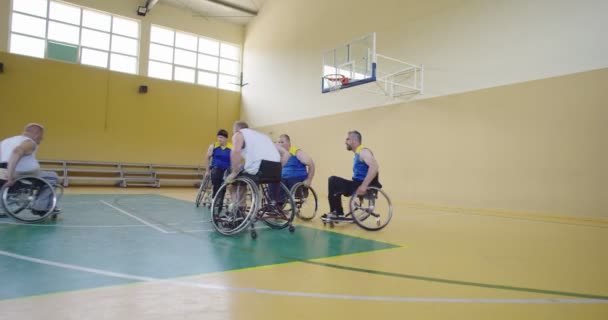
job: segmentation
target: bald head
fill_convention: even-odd
[[[44,127],[41,125],[37,123],[30,123],[25,126],[23,135],[28,137],[35,141],[38,145],[41,142],[44,134]]]
[[[235,132],[239,132],[241,130],[239,129],[249,128],[248,124],[246,122],[242,121],[238,121],[234,123],[233,127],[233,131]]]

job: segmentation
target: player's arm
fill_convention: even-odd
[[[6,185],[10,186],[14,183],[15,177],[16,167],[21,158],[28,155],[32,154],[35,149],[35,145],[31,140],[26,140],[14,149],[8,160],[7,169],[8,173]]]
[[[240,169],[242,158],[242,151],[244,144],[244,138],[241,132],[236,132],[232,138],[232,147],[230,155],[231,165],[231,171],[230,175],[226,178],[226,182],[232,180],[238,175]]]
[[[296,156],[299,161],[306,165],[308,170],[307,169],[308,175],[306,180],[305,181],[306,186],[310,186],[312,182],[315,172],[315,167],[314,162],[311,157],[310,157],[304,152],[301,149],[296,152]]]
[[[368,149],[362,149],[359,154],[361,160],[369,166],[367,174],[365,178],[357,190],[357,195],[364,195],[369,185],[372,181],[377,175],[379,171],[379,166],[372,152]]]
[[[211,167],[211,163],[212,163],[211,159],[213,155],[214,144],[211,144],[208,149],[206,154],[205,158],[207,161],[207,168],[205,174],[206,175],[208,175],[210,173]]]

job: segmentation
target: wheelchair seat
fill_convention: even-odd
[[[276,162],[264,160],[262,160],[257,174],[253,175],[246,173],[242,173],[242,175],[247,177],[254,181],[257,185],[261,184],[278,183],[282,182],[282,167],[280,162]]]

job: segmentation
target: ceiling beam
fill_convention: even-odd
[[[210,2],[235,10],[252,15],[253,16],[257,16],[258,12],[238,5],[221,0],[208,0],[206,1]]]

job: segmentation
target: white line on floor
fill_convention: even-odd
[[[158,231],[166,234],[170,233],[174,233],[175,232],[170,232],[163,229],[138,217],[128,212],[109,203],[105,201],[101,200],[98,200],[102,203],[126,215],[150,227]]]
[[[167,280],[143,276],[132,275],[62,263],[20,255],[5,251],[0,250],[0,255],[35,263],[67,269],[117,278],[140,281],[166,283],[178,286],[227,291],[236,292],[284,296],[346,300],[375,301],[398,302],[455,303],[501,304],[607,304],[608,300],[584,298],[556,298],[534,299],[503,299],[481,298],[451,298],[417,297],[371,296],[317,293],[311,292],[304,292],[286,291],[250,288],[242,288],[208,284],[171,280]]]

